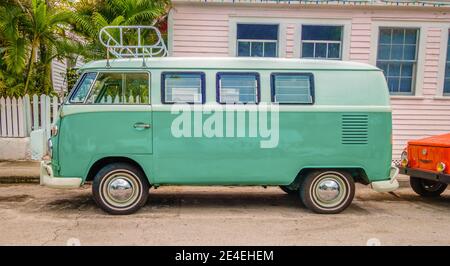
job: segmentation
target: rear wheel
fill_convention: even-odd
[[[349,206],[353,199],[355,191],[355,186],[352,177],[347,173],[342,171],[326,170],[317,170],[309,173],[301,184],[299,191],[301,199],[305,206],[314,212],[324,214],[333,214],[341,212]]]
[[[435,181],[429,180],[424,179],[416,177],[410,177],[410,184],[414,192],[415,192],[421,196],[426,197],[437,197],[441,195],[446,189],[447,188],[447,184]]]
[[[111,214],[120,215],[130,214],[135,212],[145,205],[148,197],[149,185],[143,172],[139,168],[127,163],[112,163],[104,167],[98,172],[94,178],[92,189],[93,191],[93,196],[97,204],[105,211]]]
[[[288,186],[279,186],[281,190],[290,195],[298,195],[298,189],[294,190],[296,189],[292,189]]]

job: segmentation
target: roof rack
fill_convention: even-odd
[[[100,29],[99,36],[100,43],[106,47],[107,51],[107,66],[109,66],[109,58],[111,54],[117,58],[143,58],[143,66],[145,66],[145,58],[150,57],[162,57],[167,56],[168,52],[160,32],[159,29],[153,26],[107,26]],[[157,40],[148,37],[152,37],[156,36]],[[149,43],[145,43],[147,39]]]

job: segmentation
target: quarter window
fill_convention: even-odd
[[[175,72],[171,73],[162,73],[162,103],[203,103],[205,98],[204,92],[205,82],[204,74],[195,72],[196,73],[178,73]]]
[[[237,24],[237,56],[244,57],[277,57],[278,43],[278,25],[250,24]]]
[[[450,30],[449,32],[449,36],[447,46],[446,66],[444,84],[444,95],[450,95]]]
[[[272,95],[272,101],[278,103],[306,104],[313,104],[313,75],[308,73],[280,73],[271,75]]]
[[[93,86],[90,94],[86,102],[88,104],[149,104],[149,73],[121,73],[115,72],[113,73],[99,73],[97,78]]]
[[[333,59],[342,59],[342,36],[343,26],[334,26],[312,25],[303,25],[301,35],[302,54],[302,58],[310,58]]]
[[[413,94],[413,87],[417,61],[418,31],[417,29],[395,28],[380,28],[378,45],[377,62],[377,66],[384,71],[387,81],[390,93],[393,94]]]
[[[217,84],[218,92],[217,97],[218,97],[217,101],[220,103],[259,103],[259,74],[255,73],[217,73]]]
[[[85,100],[88,93],[96,77],[97,73],[91,72],[87,73],[85,73],[81,78],[75,91],[71,97],[70,100],[71,103],[83,103]]]

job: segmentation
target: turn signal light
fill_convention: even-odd
[[[407,167],[408,165],[407,151],[405,150],[404,150],[401,155],[401,166],[403,167]]]
[[[442,162],[439,162],[436,167],[436,170],[439,172],[444,172],[445,168],[446,170],[446,165]]]

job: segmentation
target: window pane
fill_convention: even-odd
[[[237,39],[261,40],[277,40],[278,38],[278,25],[253,24],[237,24]]]
[[[450,94],[450,79],[445,79],[444,86],[444,93],[446,94]]]
[[[275,102],[284,103],[312,103],[313,99],[311,93],[310,75],[302,75],[278,74],[274,76],[274,88],[275,92],[274,99]]]
[[[391,44],[391,37],[392,37],[391,33],[391,29],[380,29],[380,39],[379,43],[382,44]]]
[[[252,42],[251,45],[251,56],[256,57],[262,57],[263,55],[263,43],[261,42]]]
[[[329,26],[309,25],[303,25],[302,28],[302,40],[326,40],[341,41],[342,37],[342,26]]]
[[[390,76],[387,80],[389,89],[392,92],[398,92],[399,90],[399,80],[401,79],[397,78],[390,78]]]
[[[412,77],[413,75],[413,64],[411,63],[403,63],[402,65],[401,76],[404,77]]]
[[[393,29],[392,44],[403,44],[404,42],[404,34],[405,30],[401,29]]]
[[[257,76],[254,74],[219,74],[219,95],[221,103],[257,103]]]
[[[165,102],[170,103],[202,103],[202,78],[201,74],[193,73],[171,73],[169,74],[164,74],[165,94]]]
[[[412,83],[412,78],[402,78],[400,84],[400,92],[411,92],[412,90],[411,91]]]
[[[97,74],[92,72],[91,73],[87,73],[82,76],[77,88],[75,92],[72,96],[70,100],[70,102],[76,103],[80,103],[84,102],[84,101],[95,78]]]
[[[378,55],[378,59],[383,60],[389,60],[390,58],[390,52],[391,46],[389,45],[381,45],[379,46]]]
[[[127,73],[125,76],[126,80],[125,81],[125,103],[130,104],[146,104],[150,103],[149,96],[149,75],[146,73]]]
[[[400,75],[400,64],[391,63],[393,64],[389,64],[389,70],[387,76],[392,77],[399,77]]]
[[[277,55],[276,47],[276,43],[274,42],[268,42],[264,43],[264,57],[276,57]]]
[[[404,60],[415,60],[416,56],[416,49],[415,45],[405,45],[404,48]]]
[[[392,45],[391,55],[390,59],[398,60],[402,60],[403,56],[403,46],[401,45]]]
[[[330,43],[328,46],[328,58],[333,59],[340,59],[340,44],[338,43]]]
[[[318,58],[326,58],[327,46],[325,43],[316,43],[315,50],[315,57]]]
[[[405,32],[405,44],[416,44],[417,40],[417,30],[413,29],[407,29]]]
[[[302,57],[307,58],[313,58],[314,56],[314,43],[303,43],[302,48]]]
[[[119,104],[124,102],[124,97],[122,87],[122,79],[125,74],[121,73],[99,73],[99,74],[94,84],[91,92],[88,99],[87,99],[86,103],[95,104]]]
[[[250,42],[238,42],[238,56],[250,56]]]

